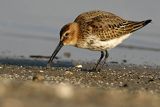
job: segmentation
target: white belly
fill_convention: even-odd
[[[90,49],[93,50],[100,50],[98,51],[110,49],[115,47],[121,43],[122,43],[122,41],[128,38],[131,34],[132,33],[129,34],[125,34],[127,35],[122,36],[119,38],[114,39],[107,41],[103,41],[97,40],[95,39],[93,44],[90,45]]]

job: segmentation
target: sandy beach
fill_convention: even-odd
[[[110,107],[159,107],[160,102],[160,68],[157,66],[152,66],[124,64],[107,63],[109,64],[99,72],[90,72],[86,70],[88,65],[93,66],[93,63],[83,63],[83,67],[86,68],[85,70],[80,68],[74,67],[56,67],[48,68],[40,66],[23,66],[0,64],[0,92],[1,100],[0,98],[1,107],[29,107],[27,106],[33,107],[37,106],[41,107],[45,106],[50,107],[56,106],[67,107],[83,106],[88,107],[97,107],[101,106]],[[39,62],[38,60],[34,62]]]

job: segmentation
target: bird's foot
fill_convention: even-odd
[[[93,68],[88,71],[90,72],[100,72],[102,70],[99,68]]]

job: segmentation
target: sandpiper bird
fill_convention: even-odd
[[[48,62],[47,66],[51,66],[52,61],[55,57],[56,55],[62,47],[62,46],[67,45],[71,45],[79,48],[83,48],[95,51],[100,51],[101,53],[101,55],[97,63],[93,69],[96,70],[97,70],[97,68],[102,59],[104,58],[103,63],[104,64],[105,63],[107,58],[109,55],[107,50],[113,48],[119,44],[124,40],[130,36],[133,32],[143,27],[149,23],[151,22],[151,20],[139,21],[130,21],[123,19],[120,17],[115,15],[115,14],[108,12],[98,10],[96,11],[91,11],[80,14],[74,21],[63,26],[60,32],[60,41],[57,47],[50,58]]]

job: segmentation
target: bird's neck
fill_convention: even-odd
[[[73,31],[73,35],[75,43],[75,46],[77,42],[80,37],[80,27],[78,23],[74,22],[70,25],[70,27]]]

